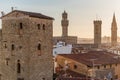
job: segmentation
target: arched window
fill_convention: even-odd
[[[23,25],[24,24],[20,23],[20,29],[23,29]]]
[[[43,30],[45,30],[45,24],[43,24]]]
[[[38,30],[40,30],[40,24],[37,24]]]
[[[40,50],[41,50],[41,44],[39,42],[37,49]]]
[[[4,41],[4,48],[7,48],[7,41]]]
[[[21,73],[21,67],[20,60],[18,60],[17,63],[17,73]]]
[[[15,48],[14,44],[11,45],[11,50],[14,50]]]

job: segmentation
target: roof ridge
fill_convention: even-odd
[[[54,20],[54,18],[50,17],[40,13],[27,11],[17,10],[13,10],[13,11],[1,17],[3,17],[7,16],[7,15],[12,13],[15,12],[20,12],[30,16],[30,17],[34,17],[38,18],[47,19]]]

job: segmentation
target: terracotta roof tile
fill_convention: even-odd
[[[114,57],[118,56],[119,55],[108,52],[104,51],[90,51],[86,53],[76,54],[58,54],[61,56],[72,59],[76,61],[84,64],[88,66],[91,66],[92,68],[92,63],[91,59],[97,59],[94,61],[95,63],[96,64],[104,65],[109,64],[115,64],[120,63],[120,60]]]

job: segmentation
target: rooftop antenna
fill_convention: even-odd
[[[17,7],[11,7],[12,12],[13,11],[17,9]]]
[[[11,7],[12,12],[14,9],[14,7]]]
[[[6,14],[2,11],[1,10],[1,15],[4,16]]]
[[[14,10],[17,10],[17,7],[14,7]]]

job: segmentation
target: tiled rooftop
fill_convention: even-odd
[[[86,53],[76,54],[60,54],[60,56],[64,56],[63,57],[71,59],[84,64],[88,66],[91,66],[92,68],[92,59],[95,59],[94,63],[97,64],[103,65],[110,64],[115,64],[120,63],[120,60],[118,58],[114,58],[118,56],[117,54],[109,53],[111,52],[101,51],[90,51]]]

